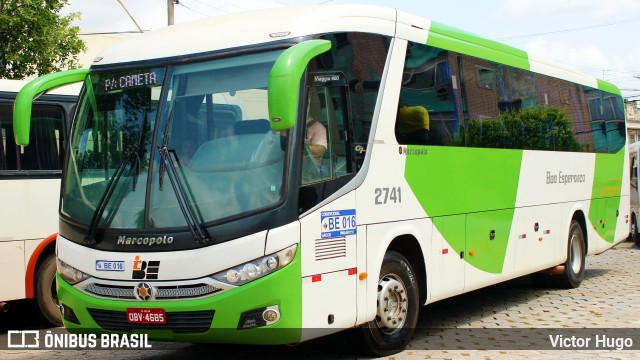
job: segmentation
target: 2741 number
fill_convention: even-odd
[[[389,188],[385,187],[383,188],[375,188],[375,205],[381,205],[389,203],[401,203],[402,201],[401,191],[401,187],[393,187]]]

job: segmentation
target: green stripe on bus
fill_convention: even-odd
[[[459,229],[449,226],[437,227],[442,222],[436,222],[436,227],[450,246],[458,253],[473,251],[474,256],[465,256],[466,262],[481,270],[492,273],[502,273],[510,230],[513,218],[523,151],[517,150],[454,147],[437,147],[427,147],[427,156],[406,155],[405,177],[414,194],[429,217],[434,217],[458,214],[466,214],[466,236],[463,238]],[[493,239],[489,238],[491,231],[496,235]],[[409,149],[425,147],[409,146]]]
[[[617,212],[619,208],[622,183],[625,149],[621,148],[616,154],[604,154],[600,153],[596,154],[595,162],[594,179],[592,191],[592,200],[589,212],[589,218],[598,233],[606,242],[613,243],[615,239],[615,231],[617,220]]]
[[[528,55],[525,51],[488,39],[436,22],[432,21],[429,31],[429,35],[427,41],[428,45],[496,62],[526,70],[530,70],[530,65]]]
[[[622,96],[621,91],[614,85],[613,84],[603,80],[599,79],[597,79],[598,87],[598,89],[603,91],[617,95]]]

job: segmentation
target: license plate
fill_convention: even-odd
[[[109,271],[124,272],[124,261],[112,261],[100,260],[96,260],[95,267],[97,271]]]
[[[126,313],[128,322],[134,324],[166,324],[166,315],[164,309],[158,308],[127,308]]]

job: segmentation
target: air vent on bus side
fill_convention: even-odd
[[[315,241],[315,259],[316,261],[332,259],[338,258],[342,258],[347,256],[347,249],[346,238],[335,238],[333,239],[319,239]]]

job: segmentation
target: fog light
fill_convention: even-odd
[[[269,308],[264,311],[262,315],[264,320],[268,323],[273,323],[278,321],[280,316],[279,312],[275,309],[271,308]]]
[[[272,305],[272,306],[255,309],[248,311],[242,313],[240,317],[237,329],[240,330],[250,329],[275,324],[280,318],[279,305]]]
[[[76,324],[80,324],[80,322],[73,310],[65,304],[61,303],[60,308],[63,317],[67,322],[71,322]]]

